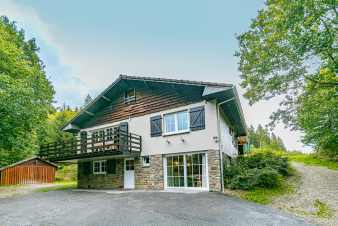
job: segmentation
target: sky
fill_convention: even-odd
[[[52,81],[55,91],[55,104],[60,106],[64,103],[73,107],[83,105],[85,97],[89,94],[94,98],[110,84],[121,74],[220,82],[235,84],[239,92],[245,118],[248,125],[268,124],[271,113],[278,108],[279,98],[261,102],[251,106],[242,96],[244,90],[239,87],[240,80],[238,68],[238,59],[233,55],[238,48],[237,35],[247,30],[252,19],[257,15],[257,11],[264,7],[264,0],[240,0],[226,1],[222,0],[194,1],[187,0],[183,1],[176,0],[166,1],[155,0],[133,1],[128,0],[122,1],[88,1],[84,0],[72,1],[61,0],[55,1],[31,0],[0,0],[0,15],[6,15],[11,20],[16,21],[19,27],[24,29],[27,39],[35,38],[40,49],[39,54],[46,66],[46,72],[48,79]],[[282,125],[278,125],[273,132],[282,138],[288,149],[308,151],[310,147],[304,147],[300,141],[302,133],[288,130]]]

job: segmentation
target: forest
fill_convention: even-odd
[[[279,96],[283,98],[279,108],[271,116],[270,130],[278,123],[282,123],[291,129],[303,132],[302,142],[310,146],[318,153],[327,156],[332,159],[337,159],[338,153],[338,66],[337,9],[334,1],[267,1],[266,6],[251,23],[247,31],[237,36],[239,47],[235,55],[239,60],[239,70],[241,74],[241,85],[245,91],[244,96],[252,104]],[[61,127],[80,110],[65,106],[57,108],[54,99],[55,91],[51,82],[47,77],[44,64],[39,57],[39,48],[36,43],[35,39],[26,39],[24,30],[17,27],[16,23],[5,16],[0,16],[0,23],[0,167],[21,160],[37,153],[39,145],[44,142],[54,142],[67,139],[70,135],[60,131]],[[252,145],[257,148],[268,146],[274,149],[286,150],[282,140],[273,133],[269,133],[267,128],[260,125],[256,129],[252,127],[248,128],[248,136]]]

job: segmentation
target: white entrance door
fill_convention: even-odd
[[[124,164],[124,188],[127,189],[134,189],[135,187],[135,182],[134,165],[134,159],[125,159]]]

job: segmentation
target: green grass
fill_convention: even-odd
[[[61,182],[55,182],[52,186],[48,187],[45,187],[34,190],[37,192],[46,192],[60,190],[64,190],[76,188],[77,184],[77,182],[75,181],[65,181]]]
[[[263,148],[259,149],[253,149],[251,153],[263,153],[269,151],[270,151],[277,155],[285,157],[288,157],[288,160],[302,163],[306,165],[321,166],[329,168],[329,169],[338,170],[338,161],[333,159],[329,159],[329,157],[316,153],[311,154],[307,154],[296,151],[290,152],[278,150],[271,150],[266,148]]]
[[[245,191],[240,194],[240,198],[257,203],[267,205],[265,204],[270,204],[273,200],[280,196],[294,192],[295,188],[295,179],[293,178],[294,179],[285,180],[283,179],[278,187],[269,189],[267,188],[256,188],[252,190],[248,191]]]
[[[338,170],[338,162],[322,158],[315,154],[306,154],[295,152],[291,152],[287,154],[287,156],[291,162],[292,161],[303,163],[306,165],[308,165],[321,166],[329,168],[329,169]]]
[[[77,164],[72,164],[68,165],[64,164],[60,164],[58,170],[56,171],[55,180],[58,181],[75,181],[77,178]]]
[[[316,199],[314,205],[317,209],[316,213],[314,214],[318,217],[323,218],[329,218],[333,216],[333,212],[326,203],[321,202],[320,200]]]

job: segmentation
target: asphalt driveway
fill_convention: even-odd
[[[220,225],[261,226],[266,225],[301,226],[310,225],[299,219],[279,212],[268,207],[246,202],[241,200],[216,193],[196,193],[190,194],[158,192],[136,192],[115,194],[110,194],[99,192],[91,192],[66,190],[64,191],[53,191],[42,193],[34,193],[22,196],[0,199],[0,225],[5,226],[9,225],[32,226],[38,225],[47,226],[56,225],[77,226],[98,225],[102,226],[109,225]]]

